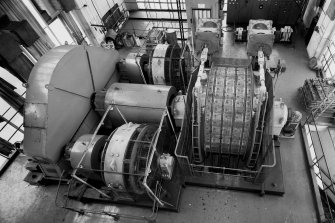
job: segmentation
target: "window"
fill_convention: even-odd
[[[51,40],[55,45],[55,46],[59,46],[60,44],[60,42],[49,27],[43,18],[39,13],[37,9],[35,7],[31,2],[32,1],[27,0],[23,0],[23,2],[31,13],[32,13],[34,17],[39,24],[44,30],[48,36],[49,36]]]
[[[211,9],[192,9],[192,16],[194,20],[194,21],[198,21],[198,19],[209,18],[211,18]]]
[[[136,0],[138,8],[141,9],[168,9],[177,10],[177,4],[176,0]],[[186,0],[180,0],[182,10],[186,10],[185,1]]]
[[[1,98],[0,99],[0,115],[6,120],[0,123],[0,137],[5,140],[8,141],[13,144],[14,143],[18,141],[22,141],[23,139],[23,130],[24,132],[23,123],[23,117],[5,101]],[[22,83],[15,77],[3,68],[0,68],[0,76],[11,84],[16,87],[15,92],[25,97],[25,89],[26,88],[22,87]]]
[[[202,19],[211,18],[211,9],[202,9],[196,8],[198,9],[192,9],[192,25],[193,23],[195,29],[196,25],[197,24],[199,19]]]
[[[178,9],[176,0],[136,0],[137,5],[139,9],[145,11],[145,15],[148,19],[149,24],[147,27],[148,30],[151,27],[171,29],[176,30],[177,38],[181,38],[179,27],[178,16]],[[186,20],[187,18],[185,0],[180,0],[180,8],[182,11],[182,18],[183,20],[184,39],[188,39],[188,24]],[[166,20],[158,21],[150,21],[150,19],[166,19],[171,21],[164,21]]]

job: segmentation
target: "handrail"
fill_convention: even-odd
[[[167,112],[169,111],[165,110],[160,121],[160,124],[158,129],[155,135],[156,136],[154,142],[152,146],[151,155],[150,153],[149,159],[147,163],[147,167],[145,171],[145,176],[142,183],[145,188],[146,188],[147,192],[149,192],[154,198],[161,206],[165,206],[164,205],[159,198],[155,195],[147,184],[147,179],[150,173],[150,167],[152,163],[153,159],[153,157],[157,149],[156,148],[158,140],[161,130],[164,120],[165,117]]]
[[[255,177],[255,181],[257,180],[263,169],[264,168],[273,168],[276,164],[277,163],[276,159],[276,155],[275,150],[274,142],[272,139],[273,158],[273,164],[269,165],[263,164],[258,171],[257,175]]]

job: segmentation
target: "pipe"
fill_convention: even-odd
[[[136,59],[135,57],[135,62],[139,68],[141,77],[143,80],[144,84],[147,84],[147,82],[146,82],[142,68],[139,63]]]
[[[174,127],[172,121],[171,117],[168,111],[168,107],[166,107],[166,113],[164,114],[167,114],[168,118],[172,128],[174,134],[177,141],[177,135]]]
[[[263,169],[264,168],[273,168],[276,164],[276,159],[275,148],[273,140],[272,140],[273,156],[273,164],[269,165],[262,165],[259,170],[255,178],[255,182],[256,180],[259,176]]]

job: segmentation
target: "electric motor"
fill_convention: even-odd
[[[195,34],[194,42],[195,48],[195,52],[197,53],[201,52],[205,45],[208,49],[208,54],[213,54],[218,51],[220,47],[221,33],[221,20],[217,19],[198,19]]]
[[[114,126],[119,126],[126,122],[143,123],[159,123],[163,113],[170,105],[177,92],[175,88],[171,86],[153,85],[132,84],[122,83],[113,83],[107,91],[97,92],[94,99],[94,102],[96,110],[103,110],[107,109],[109,105],[113,105],[112,109],[108,114],[109,120],[110,118]]]
[[[123,192],[134,197],[145,193],[145,189],[142,183],[146,170],[150,169],[146,182],[149,188],[153,181],[160,178],[170,180],[172,175],[174,164],[174,158],[168,154],[163,152],[167,150],[170,140],[166,128],[162,127],[158,130],[158,125],[146,124],[135,124],[130,122],[121,126],[111,133],[109,137],[100,135],[87,134],[80,137],[75,141],[73,145],[68,146],[66,152],[70,157],[71,166],[76,169],[82,158],[82,161],[79,165],[78,174],[83,175],[91,179],[103,181],[106,186],[119,192]],[[151,159],[151,165],[147,164]],[[152,154],[153,149],[156,151]]]
[[[148,71],[150,83],[157,85],[165,85],[174,86],[178,90],[186,90],[187,82],[187,75],[181,72],[180,62],[181,58],[181,49],[177,44],[173,45],[163,44],[157,44],[153,50],[150,56],[149,65],[149,69]]]
[[[107,136],[100,135],[96,135],[93,139],[91,143],[90,142],[93,136],[92,134],[85,134],[78,138],[73,145],[68,146],[66,150],[68,154],[72,168],[77,168],[78,165],[85,151],[87,151],[79,167],[79,173],[89,175],[92,177],[90,178],[99,179],[100,173],[96,171],[100,171],[101,152],[106,142]]]
[[[119,67],[122,78],[131,82],[132,83],[144,84],[163,85],[174,86],[178,90],[186,91],[188,80],[188,75],[189,71],[186,68],[190,66],[189,55],[189,49],[187,46],[182,54],[181,49],[178,44],[157,44],[155,47],[146,47],[146,52],[140,53],[129,53],[123,61],[119,63]]]
[[[258,54],[259,49],[261,48],[263,52],[266,56],[270,56],[273,46],[275,37],[274,34],[274,30],[272,27],[272,21],[270,20],[250,20],[249,22],[248,31],[247,54],[253,56],[257,56]]]
[[[147,54],[135,53],[129,53],[125,59],[119,64],[120,72],[123,78],[128,80],[132,83],[142,84],[149,83],[150,83],[147,70],[147,66],[149,62],[149,58]]]
[[[124,192],[140,195],[146,192],[142,184],[143,176],[147,167],[147,163],[150,157],[150,154],[153,148],[154,140],[157,135],[157,125],[138,124],[128,123],[118,128],[109,138],[108,143],[103,150],[102,155],[101,169],[105,172],[102,173],[103,180],[107,186]],[[158,172],[159,172],[157,160],[157,155],[161,151],[157,151],[153,162],[152,163],[148,184],[150,185]],[[156,146],[157,150],[161,147]]]

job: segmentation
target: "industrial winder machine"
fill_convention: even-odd
[[[212,64],[209,70],[204,69],[204,65],[207,60],[208,51],[207,42],[203,42],[201,58],[201,63],[197,77],[193,76],[190,82],[186,97],[187,104],[181,132],[175,152],[186,177],[186,184],[251,191],[264,193],[283,194],[284,190],[279,148],[273,138],[273,123],[279,120],[274,120],[273,109],[273,93],[272,78],[269,73],[271,69],[276,72],[284,71],[283,64],[279,63],[272,69],[266,59],[271,55],[274,38],[271,25],[272,21],[252,20],[253,26],[248,34],[247,53],[251,59],[225,58],[212,58]],[[286,121],[282,114],[277,114],[275,119],[281,118],[280,122],[281,128]],[[268,32],[259,32],[259,27],[264,27]]]
[[[248,60],[228,59],[214,59],[210,73],[204,73],[207,51],[204,47],[201,67],[191,74],[186,95],[178,94],[171,82],[143,84],[145,77],[142,71],[149,72],[157,69],[162,80],[171,75],[171,51],[168,46],[155,47],[150,50],[148,66],[138,60],[138,55],[132,57],[132,68],[127,73],[135,83],[119,83],[120,75],[116,68],[119,58],[117,51],[92,47],[74,46],[64,46],[53,49],[39,61],[29,78],[25,108],[25,137],[23,143],[23,152],[32,158],[26,167],[32,172],[26,177],[29,182],[36,182],[43,178],[70,182],[67,197],[135,205],[159,207],[171,210],[178,210],[181,187],[185,176],[187,183],[200,185],[277,193],[283,194],[279,149],[273,146],[270,123],[272,103],[272,81],[266,71],[265,58],[268,51],[261,39],[255,38],[256,42],[247,49],[257,49],[259,72],[253,72]],[[78,210],[72,207],[62,206],[71,210],[92,212],[92,210]],[[183,84],[175,86],[185,92]]]

